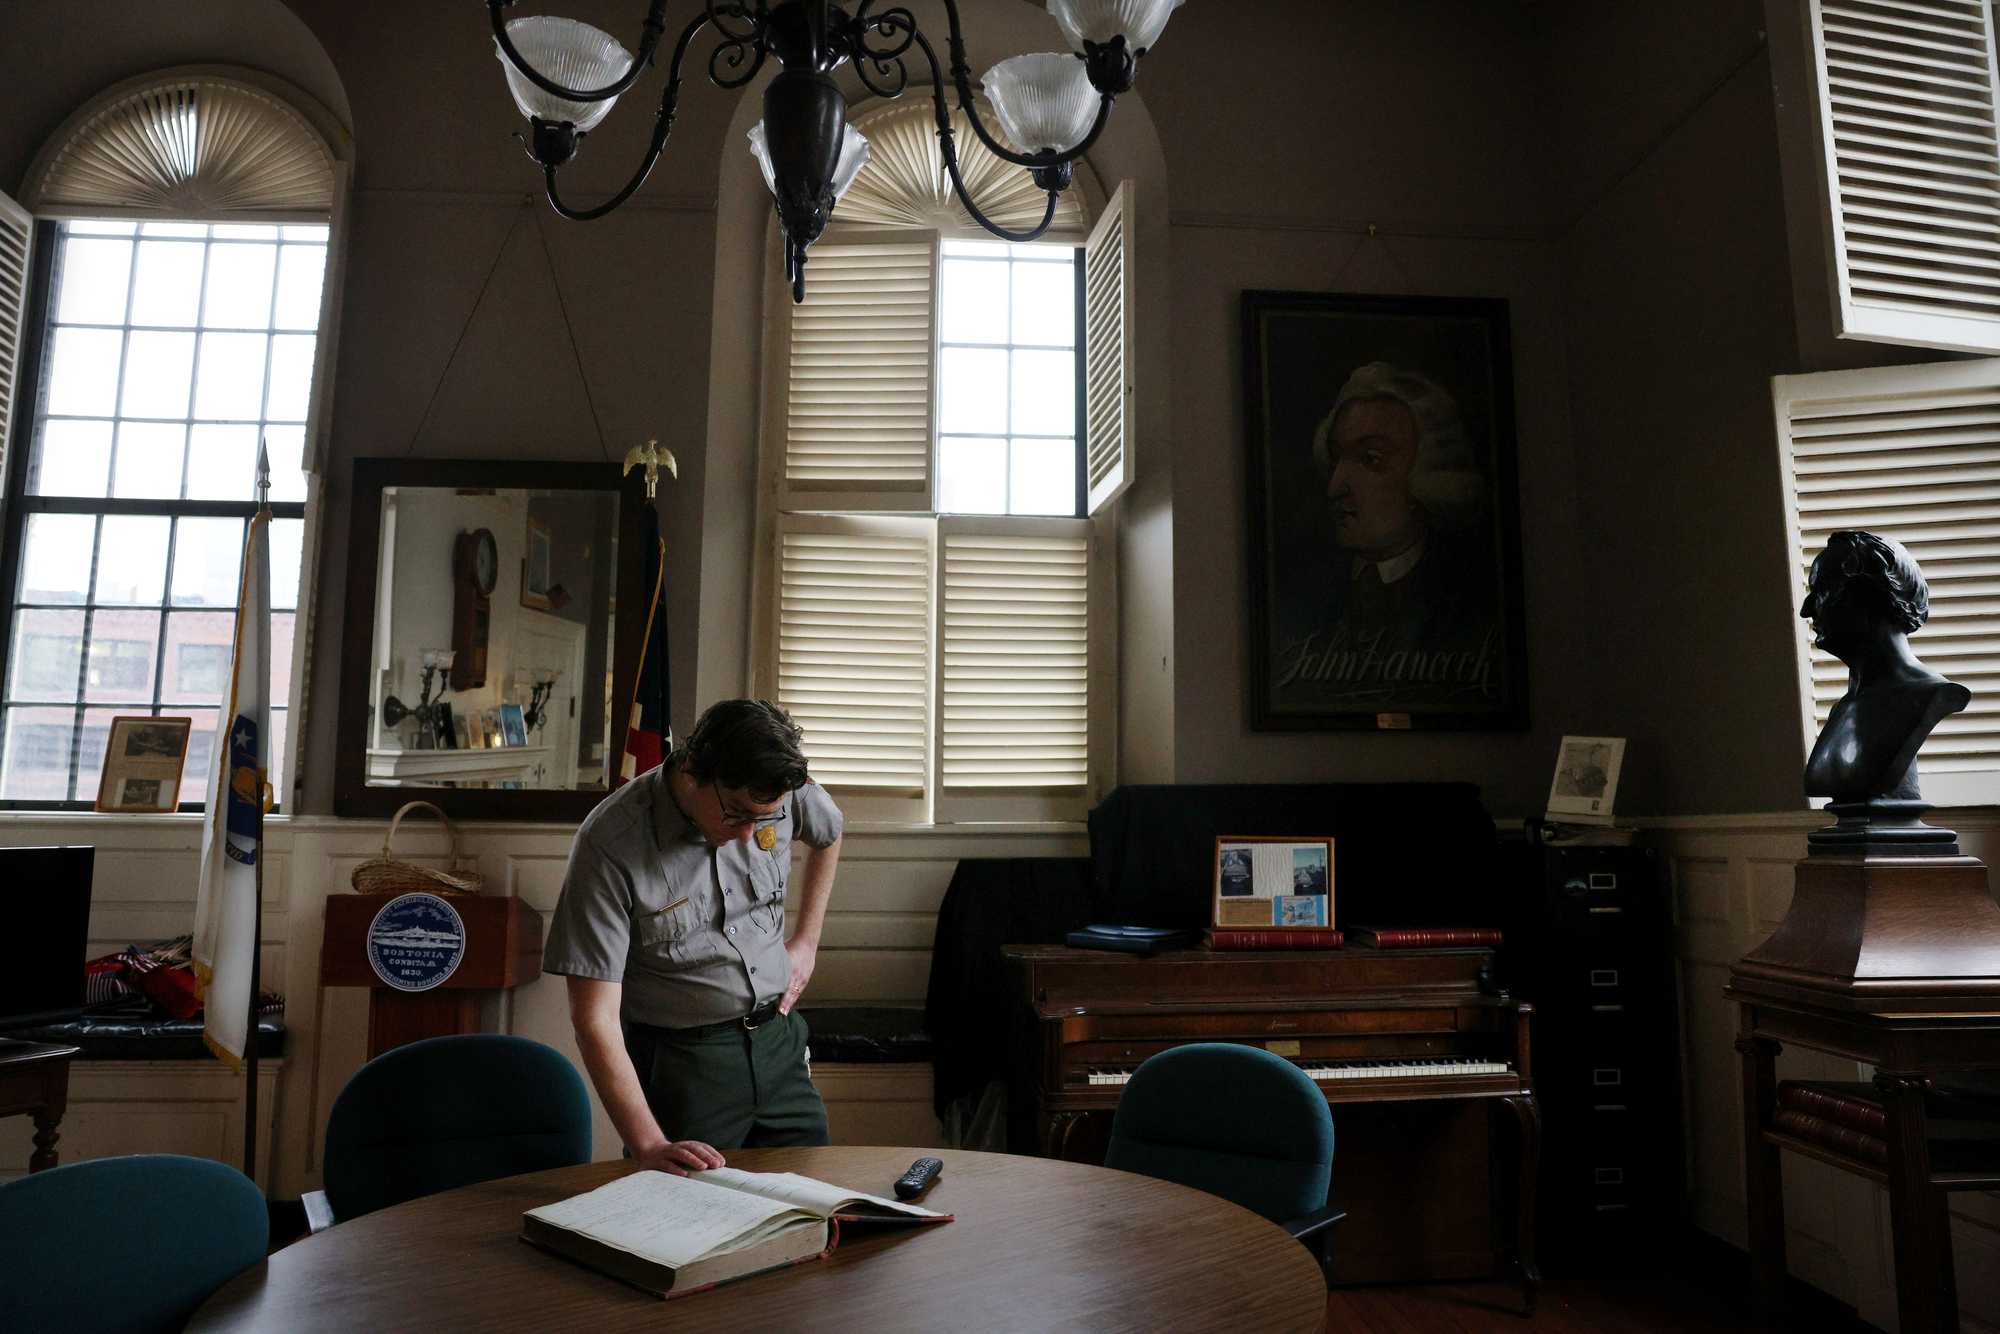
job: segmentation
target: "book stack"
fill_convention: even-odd
[[[1357,946],[1378,949],[1430,949],[1497,948],[1503,943],[1503,933],[1499,928],[1476,927],[1410,927],[1400,928],[1352,926],[1347,932]]]
[[[1887,1165],[1887,1114],[1873,1083],[1825,1081],[1782,1081],[1778,1087],[1771,1129],[1795,1139],[1875,1166]],[[1939,1087],[1926,1097],[1926,1119],[1934,1170],[1993,1170],[2000,1167],[2000,1099],[1984,1089]]]
[[[1346,937],[1340,929],[1309,927],[1275,928],[1245,928],[1217,927],[1206,932],[1209,949],[1221,951],[1252,950],[1313,950],[1342,948]]]

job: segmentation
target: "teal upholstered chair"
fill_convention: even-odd
[[[1310,1077],[1287,1060],[1262,1049],[1231,1043],[1198,1043],[1172,1048],[1143,1061],[1124,1088],[1114,1118],[1104,1165],[1189,1186],[1223,1197],[1281,1225],[1310,1248],[1330,1273],[1332,1229],[1346,1214],[1329,1203],[1335,1133],[1326,1098]]]
[[[591,1151],[591,1108],[583,1080],[565,1056],[544,1044],[508,1035],[480,1034],[427,1039],[392,1049],[368,1062],[349,1081],[330,1110],[325,1147],[325,1197],[333,1219],[347,1219],[432,1193],[506,1176],[589,1162]]]
[[[264,1259],[269,1235],[268,1207],[258,1187],[236,1169],[214,1161],[177,1155],[147,1154],[85,1161],[25,1176],[0,1189],[0,1330],[103,1334],[180,1329],[194,1309],[226,1281]]]

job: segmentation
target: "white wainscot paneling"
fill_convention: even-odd
[[[1746,1241],[1740,1059],[1734,1048],[1737,1008],[1723,996],[1730,964],[1760,944],[1784,917],[1792,900],[1794,863],[1806,853],[1805,832],[1829,823],[1823,815],[1801,814],[1693,817],[1642,822],[1671,867],[1675,890],[1691,1214],[1696,1225],[1741,1247]],[[1863,1179],[1791,1153],[1783,1161],[1789,1269],[1795,1274],[1856,1309],[1861,1318],[1885,1330],[1896,1330],[1892,1238],[1885,1190]],[[2000,1331],[2000,1196],[1962,1193],[1950,1197],[1962,1319],[1966,1329]],[[1871,1069],[1820,1052],[1787,1047],[1778,1059],[1779,1079],[1862,1080]],[[1993,864],[1991,854],[2000,854],[2000,822],[1990,810],[1939,812],[1932,820],[1958,830],[1964,850]]]

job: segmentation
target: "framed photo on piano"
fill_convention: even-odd
[[[1220,928],[1327,929],[1334,925],[1334,846],[1332,837],[1241,836],[1221,835],[1216,840],[1213,924]]]

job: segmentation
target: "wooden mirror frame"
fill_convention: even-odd
[[[353,462],[347,581],[335,743],[334,813],[349,817],[388,817],[413,798],[431,801],[457,820],[581,821],[610,791],[469,789],[369,786],[366,781],[370,664],[372,660],[383,490],[387,487],[420,487],[615,492],[619,498],[612,657],[613,693],[606,761],[608,773],[618,762],[624,744],[617,701],[630,699],[644,622],[642,589],[645,494],[639,474],[622,479],[616,463],[536,462],[362,458]]]

